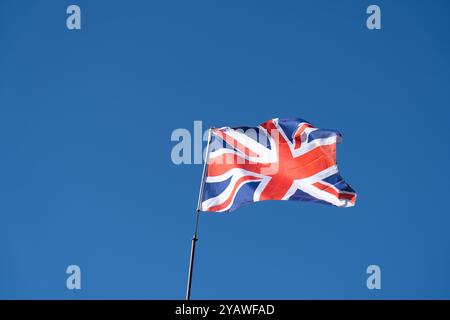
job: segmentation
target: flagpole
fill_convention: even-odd
[[[205,176],[206,168],[209,158],[209,154],[210,144],[211,140],[212,128],[209,129],[207,144],[206,153],[203,169],[199,194],[196,212],[196,219],[193,238],[192,237],[191,244],[190,260],[189,267],[188,278],[186,294],[186,300],[190,300],[191,287],[192,281],[192,277],[194,264],[194,260],[196,243],[198,240],[197,234],[198,228],[199,219],[204,186],[204,180]]]

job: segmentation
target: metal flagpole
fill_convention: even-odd
[[[192,281],[192,277],[194,264],[195,248],[197,240],[198,240],[197,235],[199,219],[201,209],[201,205],[204,185],[204,181],[206,168],[209,158],[209,154],[210,144],[211,140],[212,128],[209,129],[207,144],[206,153],[203,169],[200,188],[196,213],[196,221],[195,226],[194,233],[191,244],[190,260],[189,267],[187,287],[186,296],[186,300],[190,300],[191,287]]]

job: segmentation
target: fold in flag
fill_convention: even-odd
[[[343,207],[350,207],[355,205],[356,199],[356,193],[340,176],[336,162],[336,144],[341,142],[342,136],[338,131],[320,129],[316,128],[306,121],[301,119],[272,119],[256,127],[241,127],[233,128],[227,127],[211,129],[210,151],[207,160],[201,203],[201,211],[220,212],[231,212],[248,203],[269,200],[294,200],[318,202]]]

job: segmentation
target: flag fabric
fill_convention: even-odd
[[[239,127],[235,128],[225,127],[212,129],[208,160],[206,165],[200,211],[219,212],[231,212],[248,203],[269,200],[290,200],[309,201],[344,207],[354,206],[356,201],[356,193],[344,180],[339,173],[336,161],[336,144],[342,141],[342,136],[338,131],[319,129],[303,119],[272,119],[256,127]]]

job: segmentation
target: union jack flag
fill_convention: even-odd
[[[305,120],[299,119],[272,119],[254,128],[246,127],[231,128],[227,127],[211,129],[212,138],[210,142],[210,150],[207,160],[201,202],[201,211],[222,212],[231,212],[248,203],[266,200],[294,200],[318,202],[343,207],[350,207],[355,205],[356,199],[356,193],[340,176],[336,162],[336,144],[342,141],[341,133],[333,130],[318,129]]]

